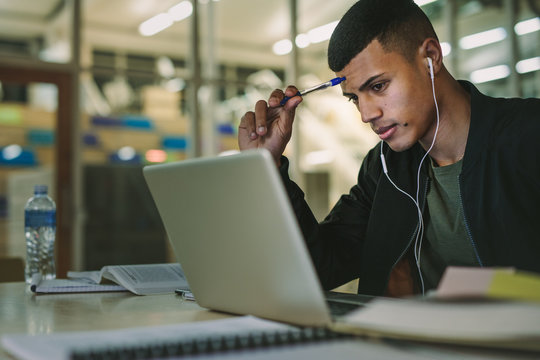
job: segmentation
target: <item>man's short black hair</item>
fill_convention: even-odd
[[[426,38],[431,37],[437,39],[433,26],[425,14],[413,0],[360,0],[349,9],[339,22],[330,39],[328,50],[328,63],[331,70],[338,73],[358,54],[362,51],[375,39],[379,41],[386,52],[395,51],[401,53],[409,62],[413,60],[417,50]]]

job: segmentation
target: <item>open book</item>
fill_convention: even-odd
[[[162,264],[120,265],[104,266],[100,271],[85,271],[81,272],[71,271],[68,272],[68,279],[60,279],[39,281],[31,285],[31,290],[37,293],[84,292],[109,291],[130,291],[135,294],[142,295],[172,293],[177,289],[189,290],[189,286],[185,277],[182,267],[177,263],[166,263]],[[109,283],[105,283],[108,279]]]

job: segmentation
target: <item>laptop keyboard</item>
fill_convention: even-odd
[[[327,300],[327,304],[330,310],[330,313],[332,317],[345,315],[346,314],[364,305],[360,304],[355,304],[340,302],[339,301]]]
[[[331,316],[341,316],[361,307],[374,298],[373,296],[353,294],[346,293],[342,293],[327,291],[325,294],[326,301],[330,310]]]

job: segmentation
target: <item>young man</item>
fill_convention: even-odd
[[[302,100],[298,95],[280,107],[281,98],[296,94],[296,87],[273,91],[268,101],[258,101],[253,112],[248,112],[242,118],[238,133],[240,150],[263,147],[271,152],[279,168],[323,287],[330,289],[359,277],[358,293],[393,296],[421,293],[436,287],[445,268],[450,265],[471,266],[509,266],[540,273],[540,153],[536,147],[540,142],[540,99],[497,99],[482,95],[471,83],[455,80],[445,68],[440,44],[428,18],[412,0],[360,0],[343,17],[332,35],[328,50],[329,67],[339,76],[347,78],[342,84],[343,94],[357,106],[362,118],[379,136],[382,142],[367,154],[360,169],[357,182],[338,202],[324,221],[318,224],[304,200],[302,191],[287,176],[288,161],[282,154],[291,136],[295,109]]]

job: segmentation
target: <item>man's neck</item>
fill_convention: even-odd
[[[470,121],[470,94],[454,79],[449,74],[445,74],[440,81],[435,84],[440,117],[439,127],[434,145],[429,154],[435,163],[439,166],[445,166],[453,164],[457,162],[463,158],[465,151],[469,129]],[[431,145],[432,137],[427,144],[421,141],[421,145],[427,150]]]

